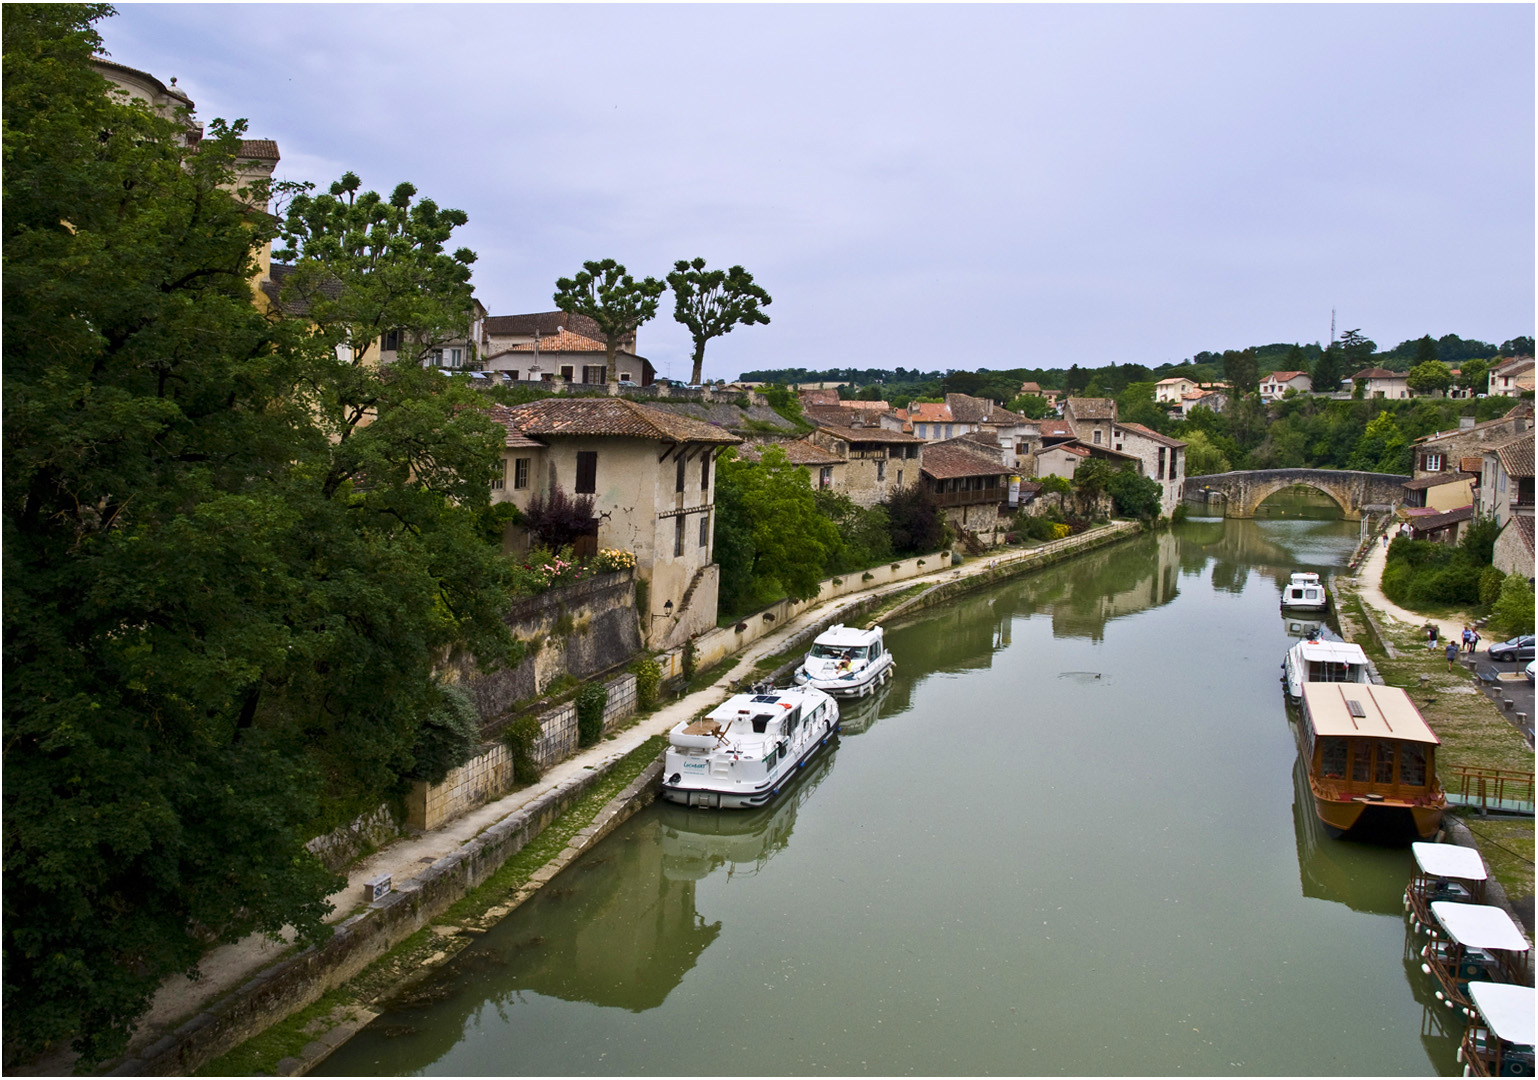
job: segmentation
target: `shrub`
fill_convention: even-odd
[[[537,716],[527,714],[514,720],[503,733],[503,741],[512,756],[515,781],[520,784],[534,783],[540,778],[541,770],[533,755],[534,747],[543,734]]]
[[[1479,586],[1479,602],[1482,607],[1491,608],[1496,602],[1506,575],[1493,565],[1484,569],[1481,575]]]
[[[1422,604],[1461,605],[1477,603],[1481,572],[1479,567],[1460,561],[1418,576],[1411,591],[1412,600]]]
[[[655,658],[647,656],[633,664],[631,669],[636,676],[636,691],[638,707],[643,709],[650,708],[655,705],[661,680],[661,669]]]
[[[691,637],[685,644],[681,658],[681,666],[683,675],[686,681],[692,680],[697,670],[698,656],[697,649],[694,641]]]
[[[540,544],[558,548],[571,544],[577,537],[595,532],[598,521],[594,513],[595,498],[591,495],[580,495],[572,498],[558,485],[552,485],[548,495],[536,494],[530,500],[523,514],[524,522],[530,533]]]
[[[1529,634],[1534,632],[1535,619],[1534,610],[1534,592],[1532,586],[1518,574],[1514,573],[1507,576],[1502,583],[1494,608],[1491,623],[1493,630],[1506,635]]]
[[[634,553],[616,549],[604,548],[599,550],[589,564],[595,572],[602,573],[634,569],[636,565],[636,557]]]
[[[604,713],[608,695],[607,687],[602,682],[588,682],[578,691],[575,701],[580,746],[588,746],[597,742],[603,733]]]
[[[480,718],[467,692],[458,685],[449,684],[438,687],[438,701],[422,720],[412,752],[414,764],[402,774],[409,779],[423,780],[430,784],[440,784],[451,770],[470,760],[480,750]]]

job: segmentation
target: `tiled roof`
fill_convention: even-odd
[[[1482,456],[1468,456],[1460,458],[1459,464],[1460,471],[1477,475],[1482,474],[1483,464],[1483,460]]]
[[[915,422],[947,422],[956,420],[948,403],[928,403],[911,403],[909,407],[909,419]]]
[[[1289,381],[1300,376],[1308,374],[1307,372],[1299,371],[1278,371],[1270,374],[1266,378],[1279,383]]]
[[[1515,358],[1494,369],[1493,373],[1500,377],[1512,377],[1534,369],[1535,362],[1533,358]]]
[[[1183,441],[1169,437],[1137,423],[1120,423],[1115,426],[1119,430],[1134,434],[1150,440],[1160,445],[1175,448],[1185,447],[1187,444]]]
[[[1412,444],[1427,444],[1449,438],[1467,435],[1471,433],[1484,431],[1510,422],[1516,410],[1514,409],[1503,416],[1498,418],[1473,425],[1469,427],[1435,432],[1415,439]]]
[[[1041,419],[1039,423],[1040,431],[1043,438],[1055,437],[1062,438],[1075,438],[1073,428],[1066,421],[1055,419]]]
[[[1064,443],[1048,448],[1042,453],[1061,450],[1082,457],[1088,457],[1090,453],[1089,449],[1082,445],[1075,443]]]
[[[883,401],[849,400],[840,403],[842,407],[850,409],[883,412],[891,411],[890,403]]]
[[[239,157],[275,161],[281,160],[276,141],[269,139],[242,139]]]
[[[602,339],[594,339],[565,329],[560,332],[541,336],[537,345],[532,342],[511,344],[497,354],[513,352],[520,353],[532,353],[537,350],[541,353],[591,353],[606,354],[606,346]]]
[[[509,408],[499,404],[493,404],[486,410],[491,419],[504,427],[506,431],[505,446],[509,448],[524,449],[544,449],[544,445],[522,433],[514,422]]]
[[[1065,408],[1071,409],[1075,418],[1083,420],[1115,419],[1115,400],[1108,398],[1069,397]]]
[[[1037,382],[1023,382],[1019,392],[1022,396],[1027,394],[1041,396],[1042,392],[1041,388]]]
[[[964,448],[957,439],[929,445],[924,450],[921,471],[934,479],[948,479],[969,476],[1004,475],[1009,471],[1000,463]]]
[[[854,427],[823,421],[819,418],[814,418],[820,430],[824,431],[835,437],[852,443],[911,444],[922,444],[926,441],[912,434],[885,429],[878,426],[862,427]]]
[[[788,461],[793,465],[818,467],[845,463],[847,459],[803,439],[798,440],[755,442],[743,443],[736,451],[739,458],[751,461],[761,460],[762,452],[771,447],[778,447],[784,452]]]
[[[804,406],[825,406],[838,407],[841,403],[837,390],[821,389],[801,390],[798,395]]]
[[[1420,516],[1413,517],[1411,523],[1413,531],[1420,532],[1434,531],[1462,521],[1472,520],[1473,514],[1473,507],[1471,505],[1434,515]]]
[[[957,421],[973,423],[986,423],[996,425],[1011,425],[1029,422],[1024,416],[1012,412],[996,404],[991,400],[958,393],[947,393],[946,404]]]
[[[1407,490],[1422,490],[1447,484],[1472,480],[1475,476],[1461,472],[1451,472],[1409,480],[1400,485]]]
[[[1395,372],[1376,367],[1361,370],[1349,377],[1353,380],[1362,379],[1402,379],[1407,378],[1406,373]]]
[[[876,428],[880,426],[880,414],[870,410],[862,410],[850,409],[839,406],[812,405],[803,407],[803,416],[819,426],[827,426],[861,428]]]
[[[1196,384],[1194,380],[1184,377],[1170,377],[1159,381],[1155,384],[1159,386],[1167,385],[1171,385],[1184,382],[1190,383],[1194,386]]]
[[[593,320],[585,315],[556,311],[517,315],[489,316],[484,320],[484,330],[490,336],[533,336],[537,331],[543,341],[545,337],[556,334],[561,327],[588,338],[602,342],[604,335]]]
[[[1534,462],[1535,444],[1534,433],[1530,432],[1494,448],[1495,454],[1509,477],[1532,477],[1534,473]]]
[[[602,398],[549,398],[506,408],[504,423],[515,427],[526,436],[584,435],[645,438],[668,442],[741,443],[741,439],[723,429],[694,419],[618,397]]]
[[[1534,558],[1534,517],[1523,515],[1519,515],[1513,518],[1518,534],[1522,541],[1529,559]]]

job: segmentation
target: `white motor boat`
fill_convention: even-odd
[[[1281,599],[1281,607],[1290,609],[1324,611],[1328,605],[1327,593],[1317,573],[1307,572],[1296,572],[1291,575],[1289,583],[1284,587]]]
[[[1299,642],[1286,652],[1283,666],[1287,696],[1294,700],[1301,698],[1304,684],[1312,682],[1363,683],[1375,682],[1376,669],[1359,645],[1342,641],[1323,640],[1316,630],[1316,635]]]
[[[794,674],[794,682],[799,685],[809,685],[839,698],[862,697],[874,693],[878,686],[891,677],[895,662],[884,646],[884,631],[880,626],[865,630],[838,624],[817,636],[803,663]]]
[[[733,696],[701,719],[679,723],[670,732],[661,788],[664,799],[688,806],[731,809],[766,806],[813,756],[836,737],[839,727],[839,708],[831,696],[812,686],[778,689],[762,687]]]

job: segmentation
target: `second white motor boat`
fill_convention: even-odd
[[[884,631],[880,626],[864,629],[837,624],[817,636],[803,663],[793,675],[796,685],[809,685],[836,697],[855,698],[871,694],[891,676],[895,662],[884,646]]]

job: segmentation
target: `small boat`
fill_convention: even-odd
[[[1417,868],[1405,892],[1404,903],[1416,930],[1424,930],[1432,924],[1431,904],[1438,901],[1481,903],[1484,899],[1487,872],[1482,858],[1477,850],[1452,844],[1417,842],[1410,845]]]
[[[1533,987],[1512,984],[1476,981],[1469,984],[1469,994],[1477,1015],[1469,1021],[1458,1052],[1458,1060],[1464,1064],[1463,1076],[1533,1076],[1535,1064],[1535,991]]]
[[[884,647],[884,631],[880,626],[865,630],[837,624],[816,637],[803,663],[794,674],[794,682],[799,685],[809,685],[834,696],[843,698],[862,697],[873,693],[891,675],[896,662]]]
[[[836,737],[839,729],[839,708],[831,696],[812,686],[776,689],[762,686],[733,696],[701,719],[681,722],[672,728],[665,757],[661,790],[665,799],[687,806],[730,809],[766,806],[813,756]]]
[[[1470,984],[1478,982],[1524,984],[1530,980],[1529,961],[1530,946],[1521,928],[1504,909],[1492,905],[1434,901],[1431,905],[1430,941],[1422,950],[1422,971],[1433,977],[1440,986],[1435,996],[1449,1008],[1459,1008],[1472,1018],[1475,1009],[1469,994]]]
[[[1283,589],[1281,600],[1281,607],[1299,610],[1325,610],[1328,605],[1328,596],[1318,574],[1310,572],[1296,572],[1291,575],[1289,583]]]
[[[1360,646],[1342,641],[1325,640],[1320,629],[1316,628],[1313,634],[1288,650],[1282,664],[1287,695],[1294,701],[1301,697],[1303,684],[1311,682],[1364,683],[1374,682],[1375,669]]]
[[[1335,836],[1358,827],[1363,831],[1409,827],[1421,840],[1431,837],[1439,828],[1447,797],[1435,773],[1435,748],[1441,743],[1403,689],[1366,683],[1307,682],[1302,685],[1300,718],[1296,726],[1296,737],[1318,819]]]

